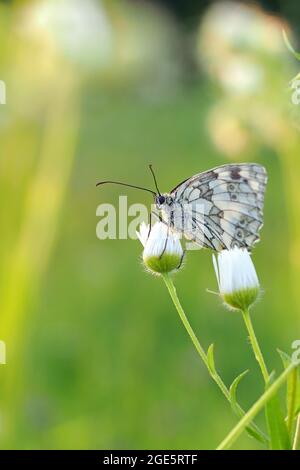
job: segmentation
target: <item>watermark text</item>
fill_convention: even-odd
[[[150,210],[143,204],[137,203],[128,205],[127,195],[120,195],[119,200],[118,207],[108,203],[103,203],[98,206],[96,210],[96,216],[100,218],[96,227],[96,235],[98,239],[103,240],[109,239],[114,240],[119,239],[123,240],[130,239],[137,240],[137,233],[142,222],[151,224],[151,226],[159,220],[166,224],[172,230],[176,232],[179,237],[188,240],[185,247],[188,250],[200,249],[201,246],[205,246],[206,229],[204,220],[205,208],[203,203],[179,205],[166,212],[163,219],[158,212],[156,207],[153,203]],[[213,230],[216,240],[221,235],[222,229],[216,226]],[[217,230],[221,230],[220,234]]]

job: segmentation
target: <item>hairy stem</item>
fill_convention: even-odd
[[[242,312],[251,343],[252,348],[256,359],[257,360],[261,370],[265,383],[267,384],[269,379],[269,375],[263,356],[257,339],[255,333],[249,312],[249,310],[246,310]]]

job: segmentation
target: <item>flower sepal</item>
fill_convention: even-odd
[[[232,309],[244,311],[248,309],[257,299],[260,291],[259,288],[253,288],[241,289],[228,294],[222,294],[222,298],[225,304]]]

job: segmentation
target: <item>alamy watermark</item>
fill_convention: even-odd
[[[119,202],[118,211],[112,204],[104,203],[99,205],[96,210],[96,215],[101,218],[97,224],[96,231],[97,238],[102,240],[107,239],[137,239],[136,231],[138,230],[140,224],[149,220],[148,210],[146,206],[138,203],[128,206],[128,200],[127,196],[119,196]],[[132,217],[132,221],[128,219]]]
[[[0,80],[0,106],[2,103],[2,105],[6,104],[6,85],[4,81]]]
[[[103,203],[98,206],[96,210],[96,216],[100,218],[96,227],[96,237],[101,240],[109,239],[114,240],[137,239],[137,232],[142,222],[153,224],[162,219],[158,216],[156,204],[152,204],[149,212],[148,207],[143,204],[139,203],[128,205],[128,199],[126,195],[120,195],[117,209],[114,205],[107,203]],[[188,250],[200,249],[205,243],[205,225],[204,221],[205,207],[203,203],[199,203],[194,205],[187,204],[174,210],[173,214],[169,216],[170,224],[166,221],[162,221],[175,230],[179,236],[184,237],[188,240],[185,247]],[[217,226],[215,232],[215,236],[218,237]]]

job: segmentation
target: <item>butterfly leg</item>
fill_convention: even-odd
[[[149,237],[151,232],[152,226],[152,213],[150,210],[149,219],[149,228],[147,240]]]
[[[169,236],[169,224],[167,230],[167,235],[165,240],[164,245],[162,252],[159,257],[161,259],[164,254],[166,250]]]
[[[169,236],[169,230],[170,228],[168,224],[167,235],[164,244],[164,246],[162,252],[159,257],[161,259],[164,254],[166,250],[167,245]],[[162,219],[161,215],[155,212],[152,212],[151,215],[153,215],[159,222],[164,224],[167,225],[166,221]],[[150,230],[149,233],[150,235]]]
[[[163,221],[160,215],[154,212],[150,211],[149,218],[149,226],[148,237],[146,238],[149,238],[152,227],[152,220],[154,219],[156,220],[157,218],[160,222],[164,222]]]
[[[186,250],[184,250],[180,260],[179,266],[178,264],[177,268],[178,270],[180,269],[183,263],[184,258],[185,256]]]
[[[160,221],[161,222],[166,223],[162,218],[160,214],[155,212],[151,212],[151,215],[153,215],[155,219]]]

